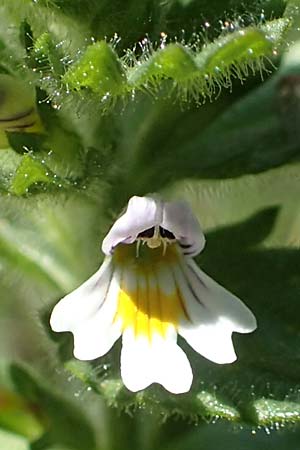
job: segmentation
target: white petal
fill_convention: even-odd
[[[186,339],[193,349],[208,359],[219,364],[230,363],[236,360],[236,355],[233,346],[231,336],[233,331],[238,331],[242,333],[246,333],[252,331],[256,328],[256,321],[254,316],[250,310],[236,297],[221,286],[201,271],[192,260],[186,259],[186,266],[184,259],[181,266],[173,267],[174,275],[183,298],[185,302],[186,309],[190,320],[182,319],[179,329],[179,334]]]
[[[236,356],[231,338],[232,331],[221,321],[214,324],[201,324],[196,327],[187,323],[179,327],[179,333],[188,343],[194,350],[206,358],[218,364],[231,363],[236,360]]]
[[[166,389],[175,394],[188,392],[191,386],[193,377],[190,364],[185,354],[176,343],[176,334],[174,329],[166,339],[158,335],[152,336],[151,344],[146,337],[135,337],[132,329],[128,328],[123,334],[123,345],[121,355],[121,375],[124,383],[127,388],[134,392],[144,389],[153,383],[159,383]]]
[[[115,270],[109,288],[106,298],[101,307],[86,319],[84,320],[72,330],[74,337],[74,356],[81,360],[92,360],[104,355],[109,351],[121,334],[121,323],[113,321],[116,315],[118,298],[120,287],[120,274],[118,270]]]
[[[72,292],[59,301],[54,308],[51,315],[50,322],[51,327],[55,332],[70,331],[84,320],[93,314],[100,307],[104,300],[107,293],[112,276],[112,270],[111,257],[106,257],[99,270],[80,286]]]
[[[242,333],[248,333],[253,331],[256,329],[257,325],[255,317],[248,307],[238,298],[220,285],[201,270],[193,260],[189,258],[186,258],[186,266],[183,259],[182,268],[189,283],[195,293],[206,309],[211,312],[216,322],[221,319],[226,321],[229,324],[231,324],[232,331],[236,331]]]
[[[188,204],[184,202],[172,202],[168,203],[164,203],[163,210],[163,219],[161,223],[162,227],[173,233],[178,240],[182,247],[184,254],[188,254],[190,256],[194,256],[201,252],[205,245],[205,238],[199,223],[193,213]]]
[[[126,212],[120,217],[116,221],[104,239],[102,245],[102,251],[107,255],[111,254],[113,250],[119,243],[123,242],[130,243],[134,242],[139,233],[161,223],[162,217],[162,204],[160,200],[149,197],[142,197],[134,196],[129,200]]]

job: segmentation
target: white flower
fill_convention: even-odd
[[[122,334],[121,375],[126,388],[135,392],[145,388],[154,382],[159,383],[172,393],[186,393],[191,387],[193,376],[190,364],[184,352],[177,344],[177,334],[181,335],[195,351],[217,364],[231,363],[237,359],[231,339],[232,332],[248,333],[256,329],[256,320],[250,310],[236,297],[227,291],[198,268],[192,257],[203,250],[205,238],[195,217],[187,204],[183,202],[166,202],[150,197],[132,197],[124,214],[118,218],[103,241],[102,249],[106,256],[100,269],[88,280],[56,305],[51,316],[51,326],[54,331],[71,331],[74,336],[74,357],[83,360],[91,360],[105,355]]]

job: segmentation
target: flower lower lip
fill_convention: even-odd
[[[195,350],[214,362],[223,363],[233,362],[236,358],[231,338],[232,331],[249,332],[255,328],[255,320],[252,314],[239,300],[199,270],[192,260],[184,257],[176,244],[168,246],[164,256],[159,248],[153,249],[144,246],[140,258],[135,257],[135,244],[124,244],[117,247],[113,257],[107,257],[101,270],[84,285],[61,301],[53,311],[51,323],[52,327],[58,331],[68,330],[73,332],[75,341],[74,355],[80,359],[93,359],[105,354],[123,333],[123,343],[121,373],[125,385],[133,392],[142,389],[156,381],[173,393],[185,392],[190,389],[192,378],[190,364],[176,342],[177,333],[181,334]],[[174,374],[170,372],[170,367],[174,368],[174,361],[179,361],[182,366],[175,369],[185,375],[184,381],[177,380],[177,385],[174,385]],[[72,307],[75,303],[75,297],[79,298],[78,313],[72,315]],[[68,317],[69,324],[64,326],[64,321]],[[141,364],[148,368],[146,374]],[[149,366],[148,359],[154,367]],[[60,319],[60,327],[56,325]]]

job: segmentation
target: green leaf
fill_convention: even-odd
[[[0,260],[4,267],[5,278],[9,278],[13,284],[17,273],[17,279],[21,276],[31,284],[45,286],[51,296],[61,295],[76,286],[79,277],[83,280],[85,276],[97,266],[96,258],[100,256],[98,248],[93,242],[86,243],[86,238],[90,232],[90,228],[97,229],[100,220],[94,216],[93,209],[94,204],[84,196],[81,201],[70,198],[67,204],[57,201],[54,205],[48,197],[38,198],[29,195],[24,203],[23,198],[2,197],[1,206],[0,237]],[[88,258],[83,265],[79,264],[76,256],[78,251],[82,256],[91,251],[95,253],[95,259],[88,264]],[[82,237],[76,236],[69,231],[75,229]]]
[[[38,404],[48,419],[47,428],[47,443],[54,443],[58,442],[71,448],[81,450],[85,447],[91,450],[95,449],[95,439],[93,432],[86,419],[79,409],[59,395],[53,392],[52,387],[47,385],[41,381],[29,371],[18,365],[11,365],[11,376],[14,384],[19,393],[32,402]]]
[[[149,81],[154,80],[158,77],[162,78],[167,77],[174,79],[177,83],[191,78],[196,75],[198,69],[190,49],[178,44],[169,44],[166,48],[157,51],[152,55],[147,62],[138,65],[130,70],[128,77],[129,83],[134,86],[139,86]]]
[[[299,65],[297,45],[283,59],[279,72],[259,87],[254,88],[250,85],[241,98],[234,92],[230,95],[221,95],[218,101],[184,111],[171,101],[154,104],[149,99],[141,98],[137,105],[128,107],[121,120],[122,137],[117,157],[121,160],[120,169],[116,176],[124,187],[123,196],[116,195],[112,201],[119,202],[119,208],[134,193],[142,194],[161,189],[169,183],[182,178],[225,178],[236,177],[249,173],[258,173],[291,161],[296,158],[299,152],[298,146],[299,134],[295,118],[300,115],[297,96]]]
[[[10,431],[21,435],[32,441],[38,439],[44,431],[41,421],[41,417],[36,414],[38,411],[34,412],[34,405],[24,401],[23,398],[13,393],[3,389],[0,390],[0,426]]]
[[[105,99],[125,94],[137,88],[144,90],[159,89],[162,80],[168,78],[174,81],[174,86],[185,101],[192,96],[197,100],[210,97],[217,92],[220,86],[230,87],[232,76],[237,77],[242,81],[249,73],[264,69],[262,58],[272,56],[280,42],[283,33],[289,25],[288,19],[278,19],[260,28],[249,27],[218,38],[212,43],[204,45],[202,49],[196,47],[196,52],[191,50],[188,45],[172,44],[162,45],[162,49],[149,51],[146,47],[144,54],[139,58],[133,55],[127,66],[118,59],[117,55],[106,42],[101,42],[88,46],[79,60],[70,67],[63,79],[68,89],[79,90],[83,87],[87,87]]]
[[[38,183],[52,183],[56,183],[62,185],[60,180],[57,180],[53,173],[43,163],[29,155],[25,155],[22,159],[20,164],[16,171],[14,178],[12,180],[10,190],[13,194],[18,195],[22,195],[28,192],[29,188]]]
[[[53,7],[53,2],[45,1],[41,0],[38,4],[29,0],[25,0],[21,2],[14,0],[10,2],[1,3],[1,14],[3,18],[3,30],[0,26],[1,33],[6,39],[13,35],[12,44],[15,47],[18,43],[18,48],[24,43],[24,39],[19,40],[20,25],[25,22],[30,26],[33,36],[37,37],[45,33],[45,29],[49,30],[65,50],[74,55],[80,45],[83,45],[85,39],[88,35],[88,30],[81,21],[75,21],[69,16],[63,14],[60,8]],[[21,47],[24,55],[25,49]],[[10,27],[6,26],[9,24],[13,25]],[[47,23],[48,27],[43,26]],[[16,32],[18,34],[16,39]]]
[[[1,149],[0,152],[0,189],[4,191],[4,192],[8,192],[10,187],[11,181],[19,164],[20,164],[22,157],[9,148],[9,144],[7,140],[8,148],[6,149]]]
[[[259,64],[259,58],[271,54],[275,44],[279,43],[283,32],[287,27],[289,22],[283,19],[279,19],[268,23],[268,27],[260,28],[249,28],[240,30],[226,36],[220,37],[217,41],[206,46],[196,59],[198,67],[207,75],[212,76],[219,72],[226,78],[227,74],[223,72],[227,69],[235,65],[237,70],[243,70],[243,63],[251,67],[251,63],[257,61]]]
[[[157,448],[160,450],[191,450],[189,449],[205,450],[208,448],[221,448],[226,443],[227,448],[238,449],[242,447],[245,450],[266,449],[270,444],[274,450],[283,450],[287,448],[296,449],[299,441],[299,430],[291,430],[290,428],[282,429],[278,426],[273,428],[264,427],[260,430],[254,430],[253,428],[243,425],[239,427],[231,427],[223,422],[211,424],[200,424],[196,427],[190,427],[186,426],[184,430],[180,429],[179,425],[169,424],[166,427],[165,433],[161,433],[160,439],[164,442],[158,442]]]
[[[63,57],[59,51],[59,46],[55,45],[53,40],[48,32],[45,32],[38,37],[34,43],[33,47],[29,55],[34,59],[33,63],[35,68],[36,64],[44,74],[47,70],[56,74],[56,76],[63,75],[64,70],[64,66],[62,62]]]
[[[299,422],[300,411],[300,407],[299,403],[286,401],[284,402],[276,400],[268,399],[263,399],[253,402],[253,411],[257,416],[256,421],[264,425],[268,426],[274,424],[274,422],[283,425],[286,423],[295,423]]]
[[[121,64],[111,46],[105,42],[98,42],[98,43],[88,46],[80,59],[65,75],[63,79],[64,83],[71,89],[79,90],[83,87],[88,87],[94,92],[101,96],[116,96],[121,94],[124,90],[126,77]]]

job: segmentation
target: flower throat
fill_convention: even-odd
[[[136,257],[139,257],[139,253],[141,242],[143,246],[146,243],[148,247],[152,249],[159,248],[162,244],[163,250],[163,255],[165,255],[168,244],[175,243],[176,239],[173,233],[169,231],[158,225],[150,228],[143,231],[138,234],[137,238]]]

